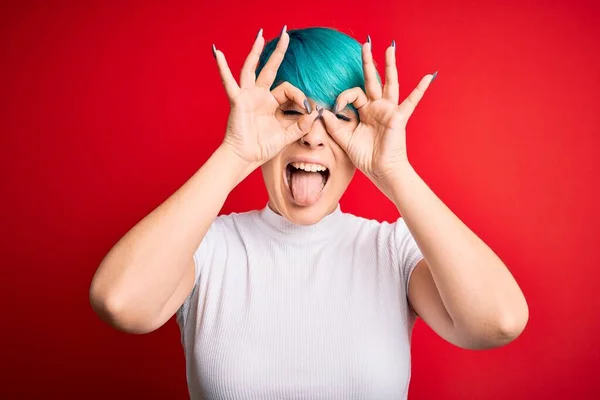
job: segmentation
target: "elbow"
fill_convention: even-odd
[[[526,328],[529,318],[529,308],[526,300],[523,294],[522,293],[517,297],[507,309],[500,313],[501,317],[498,322],[498,337],[502,338],[505,343],[512,342],[518,338]]]
[[[150,318],[144,318],[144,313],[132,304],[133,302],[126,299],[122,296],[118,294],[116,290],[106,289],[106,286],[95,280],[90,287],[89,296],[90,305],[99,318],[113,328],[125,333],[136,334],[144,334],[152,332],[158,328]]]
[[[498,325],[497,336],[503,340],[503,342],[508,343],[517,339],[525,329],[527,325],[529,317],[529,310],[525,301],[520,307],[506,314],[506,315]]]
[[[470,333],[463,333],[460,347],[470,350],[487,350],[502,347],[509,344],[517,339],[523,332],[527,325],[529,317],[529,312],[526,304],[520,308],[505,312],[502,315],[492,319],[487,319],[471,326],[471,327],[462,331]]]
[[[506,313],[493,324],[488,324],[488,329],[485,330],[485,342],[487,342],[487,347],[491,348],[495,348],[507,345],[516,340],[526,328],[529,318],[527,305],[525,304],[524,306]]]

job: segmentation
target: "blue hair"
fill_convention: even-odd
[[[360,87],[365,90],[364,74],[362,64],[362,46],[358,41],[346,34],[331,28],[319,27],[311,27],[288,31],[290,38],[289,44],[271,89],[286,81],[303,91],[305,95],[325,107],[332,107],[338,95],[345,90],[355,87]],[[279,41],[279,37],[267,43],[259,59],[256,72],[257,76],[265,65]]]

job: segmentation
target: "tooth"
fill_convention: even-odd
[[[325,171],[327,171],[327,167],[323,166],[324,165],[310,163],[296,162],[291,162],[290,164],[296,169],[302,170],[310,172]]]

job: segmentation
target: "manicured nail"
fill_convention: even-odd
[[[371,44],[371,40],[370,35],[367,35],[367,41],[370,45]]]
[[[213,57],[216,59],[216,48],[214,44],[212,46]]]
[[[281,32],[280,35],[280,36],[284,35],[282,34],[287,31],[287,25],[283,25],[285,26],[283,27]]]
[[[263,32],[263,29],[261,28],[258,33],[256,37],[257,40],[262,34]]]
[[[438,73],[438,71],[436,71],[433,75],[432,80],[431,78],[430,85],[436,77]]]
[[[322,114],[324,110],[324,108],[319,108],[318,104],[317,106],[318,114],[317,118],[321,118],[322,116]]]
[[[395,49],[396,45],[395,40],[392,40],[391,46]]]
[[[304,101],[304,105],[306,110],[309,114],[312,113],[312,106],[311,108],[310,104],[306,98]]]
[[[333,114],[337,114],[338,110],[338,105],[339,104],[335,103],[333,109]]]

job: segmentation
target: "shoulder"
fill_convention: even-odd
[[[221,229],[225,231],[238,228],[246,225],[250,226],[255,223],[256,219],[260,212],[260,210],[248,210],[250,211],[238,212],[234,212],[222,214],[218,215],[215,219],[211,225],[211,228],[216,228]]]
[[[255,223],[255,217],[258,213],[257,209],[244,212],[234,212],[218,215],[213,221],[204,235],[200,247],[200,252],[204,248],[214,248],[221,247],[222,244],[230,241],[241,236],[241,232],[245,231]]]
[[[378,220],[359,216],[347,213],[345,212],[340,233],[345,243],[350,243],[354,246],[365,248],[376,249],[377,253],[386,254],[392,260],[398,259],[398,251],[405,247],[407,240],[410,239],[410,233],[402,217],[399,217],[391,221],[385,220]]]
[[[342,233],[345,239],[355,244],[373,246],[379,249],[378,251],[387,253],[393,258],[403,259],[407,253],[411,253],[417,246],[415,241],[404,219],[400,216],[391,221],[381,221],[362,217],[347,213],[345,212]]]
[[[407,227],[402,217],[398,217],[397,219],[390,221],[373,219],[355,215],[350,213],[343,213],[343,224],[345,232],[351,232],[360,235],[372,235],[382,237],[392,237],[398,234],[403,235],[408,231]]]

